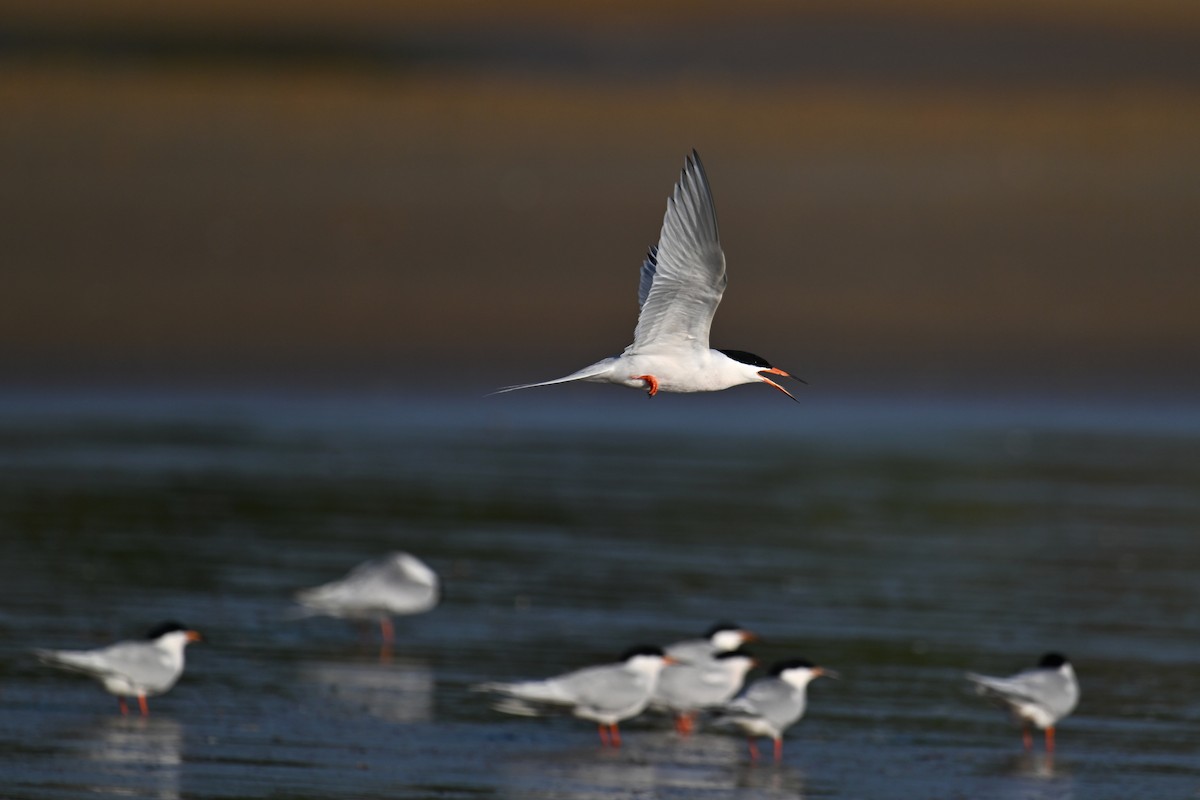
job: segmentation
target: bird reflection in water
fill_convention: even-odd
[[[1052,752],[1038,752],[1034,751],[1011,755],[1008,760],[1006,772],[1010,775],[1029,778],[1046,779],[1054,779],[1067,778],[1071,777],[1071,771],[1061,763],[1056,762],[1056,754]]]
[[[131,796],[171,800],[180,799],[183,727],[178,721],[165,717],[114,717],[102,718],[96,725],[82,732],[82,757],[100,767],[87,787],[98,796]]]
[[[776,764],[764,769],[763,765],[744,761],[737,764],[734,785],[738,790],[752,790],[768,797],[787,798],[798,798],[802,800],[806,797],[804,773],[785,764]]]
[[[503,759],[496,775],[504,797],[523,798],[544,792],[547,786],[553,786],[553,796],[562,800],[610,800],[615,797],[649,797],[669,794],[683,797],[711,795],[803,799],[805,794],[803,774],[784,765],[752,765],[738,762],[742,752],[742,742],[722,734],[711,735],[702,731],[686,740],[665,731],[639,731],[635,744],[622,749],[583,747],[564,750],[511,752]]]
[[[431,721],[434,717],[434,674],[427,661],[411,658],[395,658],[384,664],[353,662],[317,662],[305,666],[301,674],[304,682],[320,687],[321,694],[333,702],[391,722],[412,723]]]

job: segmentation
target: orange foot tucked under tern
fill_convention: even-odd
[[[655,376],[646,374],[646,375],[633,376],[635,380],[643,380],[647,385],[647,389],[648,397],[653,397],[659,392],[659,382]]]

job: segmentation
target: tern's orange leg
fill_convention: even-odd
[[[1052,725],[1045,730],[1045,744],[1047,753],[1053,753],[1055,749],[1055,729]]]
[[[138,699],[140,710],[143,717],[149,716],[149,712],[146,697],[144,694],[139,694]]]
[[[1033,744],[1033,740],[1031,731],[1027,726],[1022,729],[1023,744],[1026,751],[1031,751]]]
[[[620,748],[622,743],[619,729],[617,724],[611,724],[610,729],[611,740],[613,748]]]
[[[606,747],[610,745],[610,741],[608,733],[607,726],[603,724],[598,724],[598,730],[602,745],[602,747]]]
[[[122,716],[128,716],[128,707],[124,698],[122,697],[118,697],[119,710]]]
[[[659,392],[659,381],[655,376],[647,374],[645,375],[634,376],[634,380],[643,380],[647,385],[648,397],[653,397]]]
[[[690,735],[694,729],[694,719],[695,715],[691,713],[683,713],[678,715],[677,714],[675,726],[677,731],[681,736],[686,737]]]
[[[752,737],[748,737],[748,744],[751,761],[758,762],[760,755],[755,739]]]
[[[783,746],[782,738],[774,738],[774,758],[777,763],[782,760]]]
[[[390,617],[385,616],[380,618],[381,635],[384,643],[390,646],[394,641],[395,636],[394,631],[394,627]]]

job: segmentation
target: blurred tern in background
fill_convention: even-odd
[[[611,383],[645,390],[651,398],[661,391],[686,393],[718,391],[742,384],[766,383],[796,401],[794,396],[768,376],[773,375],[803,381],[746,351],[709,349],[710,325],[727,284],[725,257],[720,244],[715,210],[709,185],[698,154],[692,150],[668,203],[657,247],[652,247],[643,263],[638,296],[640,311],[633,341],[620,356],[609,357],[559,379],[502,388],[493,394],[576,381]]]
[[[64,669],[89,675],[100,681],[108,692],[117,696],[121,715],[128,714],[125,697],[137,697],[142,716],[149,716],[147,697],[163,694],[174,686],[183,673],[185,660],[184,653],[187,643],[201,640],[201,635],[177,622],[164,622],[149,631],[144,640],[123,641],[103,648],[91,650],[34,650],[35,655],[43,662]]]
[[[650,702],[652,708],[669,712],[675,717],[676,731],[684,737],[692,732],[696,715],[705,710],[724,705],[741,689],[746,675],[757,663],[746,650],[739,649],[720,653],[703,661],[667,665],[661,674]]]
[[[385,651],[395,639],[391,615],[406,615],[427,612],[439,602],[439,579],[435,572],[419,559],[411,554],[398,551],[363,563],[351,570],[344,578],[296,593],[296,599],[309,614],[321,614],[339,618],[363,620],[379,619]]]
[[[979,693],[998,701],[1009,709],[1022,726],[1023,741],[1026,751],[1032,748],[1031,725],[1045,731],[1046,752],[1054,752],[1056,723],[1074,710],[1079,700],[1080,690],[1073,667],[1063,655],[1049,652],[1041,658],[1037,666],[1008,677],[994,677],[970,673],[966,677],[974,683]]]
[[[773,664],[768,676],[752,683],[745,692],[722,708],[716,725],[739,727],[749,738],[749,747],[752,760],[758,760],[759,752],[754,739],[760,736],[773,738],[774,743],[774,755],[776,763],[782,759],[782,738],[785,730],[799,720],[805,712],[807,687],[812,680],[822,676],[837,678],[837,673],[814,665],[805,659],[794,659]]]
[[[481,684],[473,689],[504,695],[491,706],[501,712],[523,716],[540,716],[549,707],[567,708],[574,716],[598,723],[602,745],[617,747],[621,745],[618,723],[642,712],[646,707],[663,669],[671,660],[660,647],[642,645],[627,650],[617,663],[593,666],[548,679],[506,683],[496,682]]]
[[[745,643],[757,639],[756,634],[731,622],[725,621],[716,623],[706,631],[703,638],[685,640],[668,645],[665,649],[666,654],[675,661],[682,663],[703,663],[721,653],[735,650]]]

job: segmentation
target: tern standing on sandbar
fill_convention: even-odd
[[[746,351],[709,349],[710,325],[727,284],[725,257],[720,244],[715,210],[709,185],[698,154],[692,150],[668,203],[657,247],[651,247],[642,267],[639,294],[640,312],[633,341],[620,356],[609,357],[566,376],[549,381],[505,387],[492,394],[576,381],[611,383],[645,390],[651,398],[661,391],[684,393],[718,391],[742,384],[766,383],[795,400],[794,396],[768,376],[773,375],[801,380]]]

